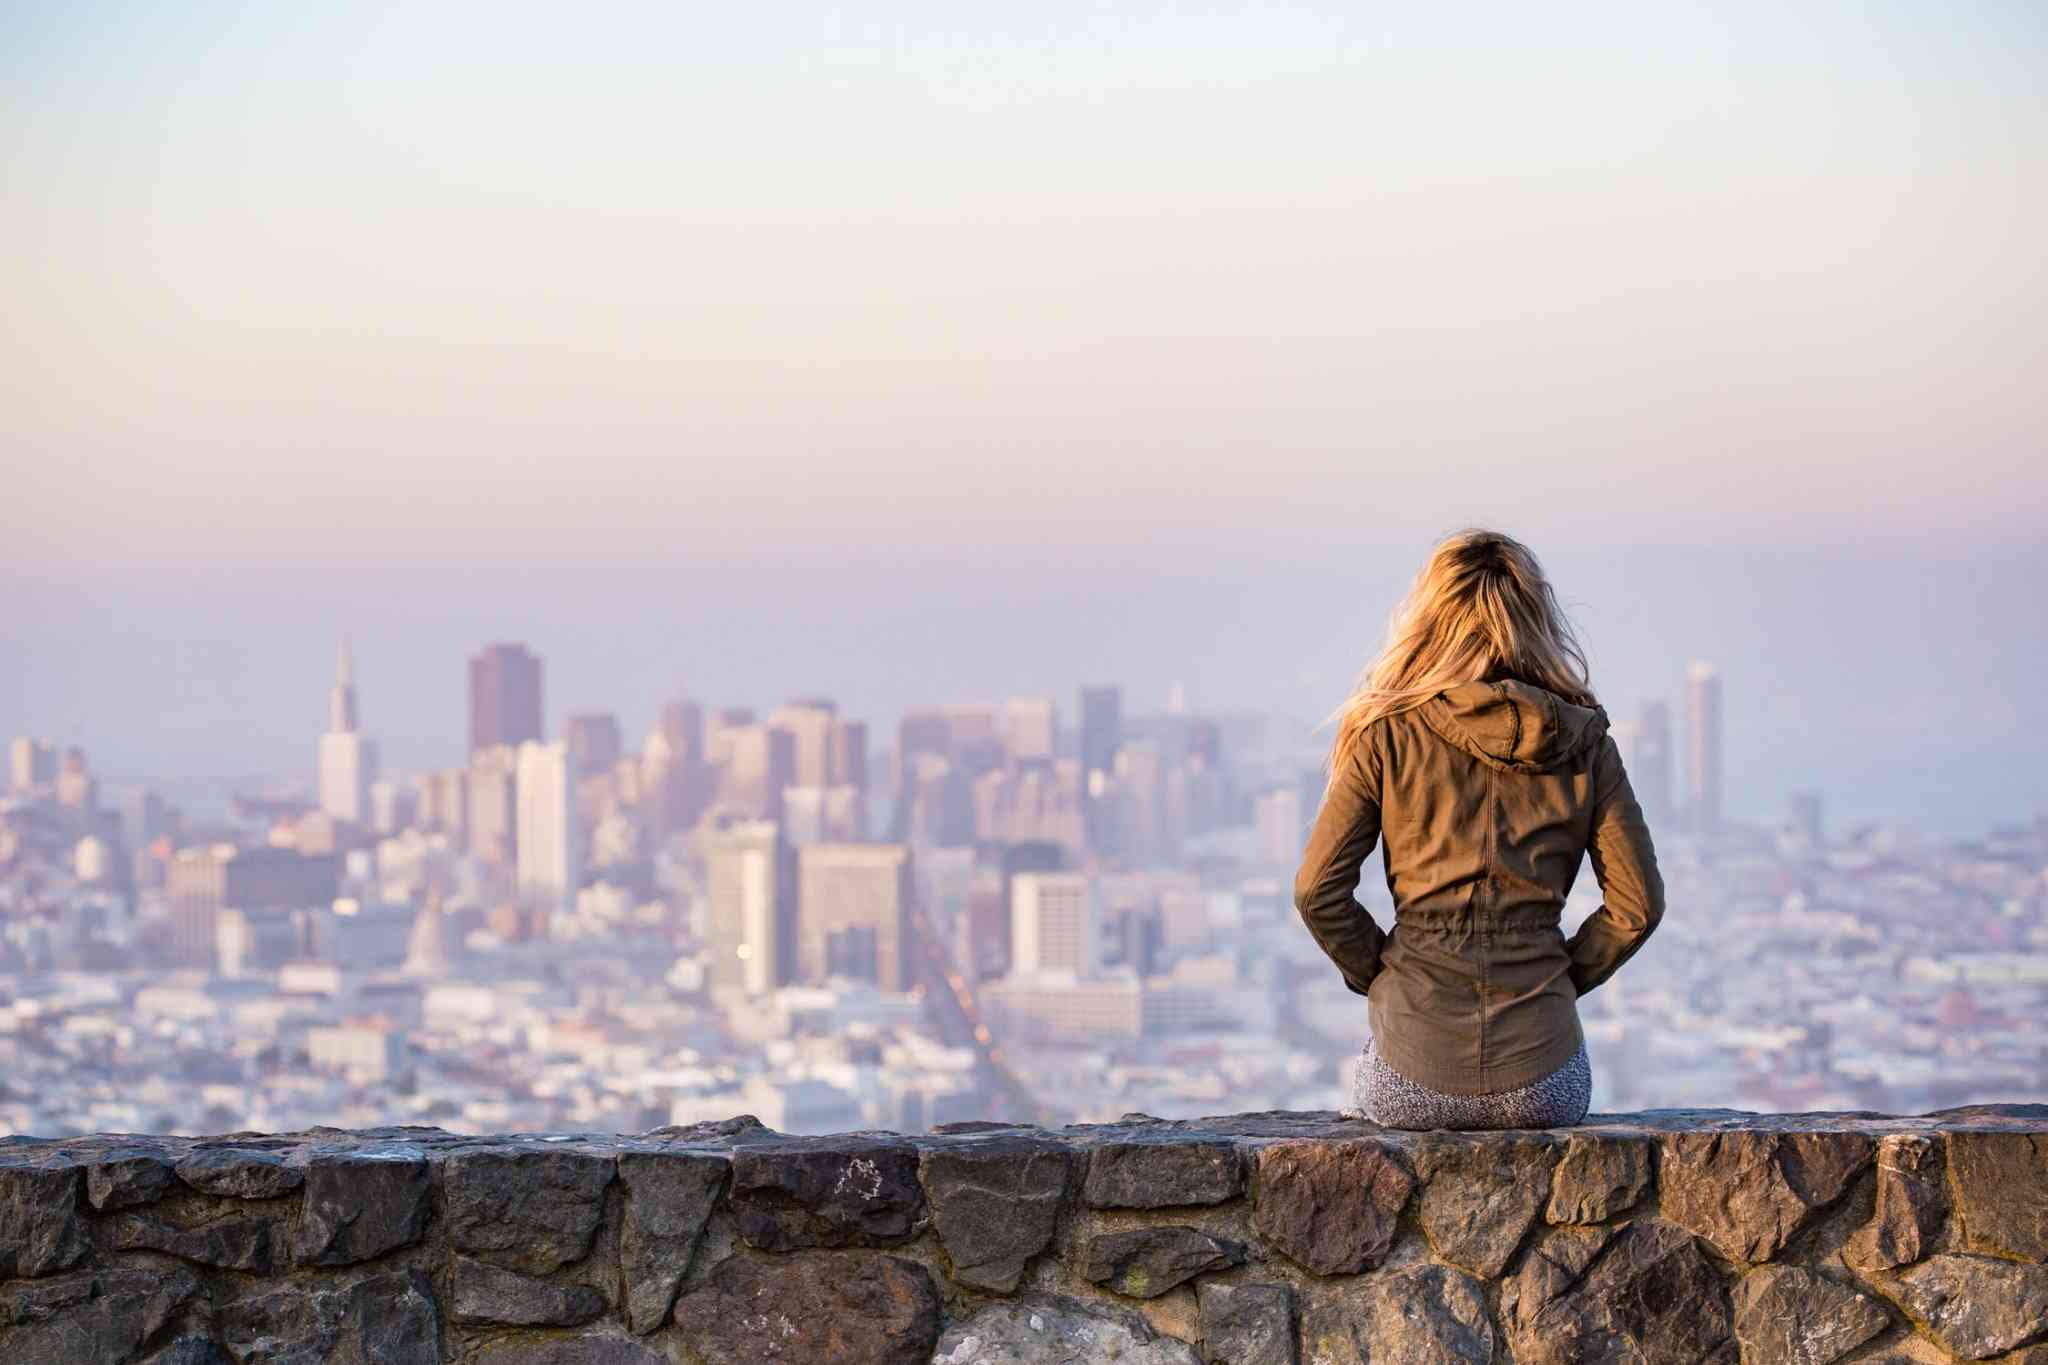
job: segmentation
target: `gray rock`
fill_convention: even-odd
[[[1756,1263],[1770,1261],[1808,1222],[1813,1213],[1838,1198],[1875,1151],[1872,1139],[1858,1133],[1741,1131],[1678,1132],[1665,1137],[1660,1170],[1663,1215],[1713,1243],[1728,1259]]]
[[[763,1261],[737,1256],[718,1264],[706,1281],[681,1297],[673,1314],[686,1342],[710,1365],[759,1365],[763,1362],[841,1362],[845,1365],[925,1365],[940,1334],[940,1296],[925,1268],[915,1262],[874,1252],[818,1252]]]
[[[1602,1222],[1634,1206],[1650,1186],[1652,1171],[1652,1145],[1645,1139],[1604,1134],[1590,1135],[1572,1134],[1554,1172],[1545,1220],[1553,1224],[1581,1224]]]
[[[745,1144],[734,1147],[730,1204],[738,1234],[750,1245],[767,1250],[889,1244],[906,1240],[922,1225],[925,1208],[916,1148],[902,1138],[849,1135],[765,1144]]]
[[[1244,1162],[1235,1145],[1226,1141],[1203,1141],[1177,1135],[1167,1139],[1156,1138],[1106,1142],[1093,1147],[1088,1154],[1082,1194],[1085,1202],[1092,1208],[1153,1208],[1218,1204],[1237,1197],[1244,1185]]]
[[[1610,1233],[1607,1228],[1565,1228],[1552,1233],[1524,1257],[1520,1271],[1502,1286],[1501,1316],[1517,1365],[1574,1365],[1595,1361],[1675,1361],[1735,1365],[1740,1351],[1732,1335],[1726,1288],[1690,1234],[1666,1222],[1634,1222]]]
[[[174,1340],[160,1350],[146,1357],[139,1365],[234,1365],[233,1361],[220,1346],[204,1337],[198,1336],[183,1336]]]
[[[198,1279],[190,1272],[123,1267],[104,1267],[37,1282],[0,1287],[0,1361],[25,1365],[101,1365],[130,1360],[139,1347],[170,1321],[181,1305],[199,1291]]]
[[[922,1177],[935,1231],[953,1267],[955,1282],[1008,1294],[1016,1288],[1030,1259],[1048,1247],[1072,1178],[1073,1161],[1064,1146],[1046,1139],[1007,1136],[935,1149],[923,1156]]]
[[[619,1250],[626,1289],[626,1315],[630,1331],[643,1335],[655,1330],[667,1319],[702,1232],[726,1180],[730,1164],[725,1157],[707,1152],[623,1152],[618,1159],[618,1172],[625,1193]]]
[[[1963,1254],[1938,1254],[1877,1282],[1912,1318],[1922,1324],[1947,1349],[1968,1359],[1983,1359],[2048,1337],[2048,1268]]]
[[[416,1151],[386,1155],[324,1154],[314,1157],[306,1166],[304,1196],[292,1241],[292,1257],[298,1265],[339,1266],[358,1263],[420,1240],[429,1214],[429,1173],[426,1159]]]
[[[1420,1223],[1440,1258],[1487,1278],[1498,1275],[1542,1210],[1551,1188],[1551,1173],[1560,1156],[1552,1141],[1490,1135],[1482,1137],[1453,1137],[1432,1145],[1418,1162],[1424,1183],[1419,1206]]]
[[[624,1337],[582,1335],[572,1338],[559,1338],[537,1341],[513,1340],[496,1342],[484,1347],[476,1359],[477,1365],[670,1365],[670,1358],[637,1341]]]
[[[538,1326],[573,1326],[589,1322],[604,1313],[608,1306],[603,1295],[587,1285],[562,1284],[528,1277],[464,1257],[456,1257],[450,1277],[449,1317],[454,1321],[467,1324],[496,1324]]]
[[[1830,1365],[1887,1329],[1891,1317],[1878,1302],[1855,1289],[1802,1267],[1764,1266],[1740,1279],[1733,1292],[1733,1329],[1741,1347],[1743,1365]]]
[[[931,1365],[1092,1365],[1096,1362],[1113,1362],[1117,1365],[1201,1365],[1192,1346],[1157,1334],[1137,1315],[1060,1298],[1030,1298],[989,1305],[948,1326],[930,1359]]]
[[[588,1255],[603,1215],[605,1192],[616,1172],[615,1158],[580,1151],[520,1145],[469,1149],[450,1154],[441,1168],[449,1239],[456,1249],[505,1268],[540,1276]]]
[[[85,1256],[90,1246],[76,1212],[83,1178],[75,1165],[48,1169],[23,1165],[0,1165],[0,1279],[40,1277],[72,1266]]]
[[[1205,1365],[1297,1365],[1298,1356],[1292,1290],[1283,1284],[1201,1282],[1196,1288]]]
[[[1489,1365],[1496,1357],[1496,1338],[1481,1287],[1467,1276],[1441,1265],[1422,1265],[1372,1276],[1359,1295],[1328,1299],[1315,1305],[1304,1319],[1304,1352],[1313,1365],[1375,1365],[1382,1361],[1410,1365]]]
[[[123,1250],[138,1249],[154,1250],[208,1266],[266,1274],[275,1268],[274,1237],[276,1225],[273,1219],[253,1217],[226,1217],[187,1228],[135,1213],[123,1213],[107,1221],[104,1227],[112,1247]]]
[[[219,1312],[215,1328],[238,1360],[274,1365],[326,1365],[330,1362],[361,1362],[366,1365],[439,1365],[439,1317],[426,1276],[417,1270],[369,1276],[345,1286],[329,1288],[322,1282],[284,1283],[229,1304]]]
[[[1081,1272],[1089,1282],[1103,1285],[1120,1294],[1137,1298],[1154,1298],[1200,1274],[1243,1262],[1245,1249],[1238,1243],[1218,1239],[1196,1228],[1181,1226],[1151,1226],[1127,1231],[1094,1236],[1087,1242]]]
[[[156,1201],[172,1182],[172,1165],[159,1151],[142,1149],[111,1151],[99,1156],[86,1169],[86,1188],[88,1200],[95,1209],[112,1210],[132,1207]]]
[[[266,1199],[285,1195],[305,1184],[305,1170],[287,1163],[275,1153],[256,1149],[214,1147],[197,1149],[175,1165],[176,1176],[190,1187],[212,1195],[242,1199]]]
[[[1391,1248],[1398,1220],[1414,1187],[1414,1179],[1378,1141],[1367,1139],[1346,1141],[1304,1140],[1281,1142],[1264,1148],[1258,1153],[1254,1224],[1264,1241],[1308,1269],[1323,1275],[1354,1274],[1378,1264]]]
[[[1963,1246],[1969,1250],[2037,1262],[2048,1261],[2048,1133],[1963,1131],[1948,1135],[1948,1162]]]

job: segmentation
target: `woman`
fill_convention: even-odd
[[[1591,1100],[1591,1074],[1575,1003],[1636,952],[1661,919],[1664,901],[1650,836],[1589,681],[1585,658],[1534,555],[1506,535],[1474,529],[1439,543],[1392,622],[1386,647],[1340,711],[1326,794],[1295,883],[1296,908],[1351,990],[1368,997],[1369,1033],[1346,1114],[1390,1127],[1479,1129],[1568,1125],[1582,1121]],[[1353,898],[1361,864],[1381,839],[1396,927],[1383,930]],[[1567,941],[1559,917],[1584,855],[1589,855],[1605,901]]]

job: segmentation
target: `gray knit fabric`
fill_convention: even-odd
[[[1590,1106],[1592,1080],[1589,1057],[1583,1044],[1563,1066],[1525,1086],[1485,1095],[1469,1096],[1448,1095],[1418,1084],[1400,1075],[1376,1052],[1370,1032],[1355,1070],[1351,1105],[1341,1112],[1348,1118],[1366,1118],[1385,1127],[1416,1130],[1441,1129],[1481,1130],[1570,1126],[1582,1122]]]

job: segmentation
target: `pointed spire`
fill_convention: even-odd
[[[337,666],[336,686],[353,687],[352,651],[348,639],[344,636],[339,644]]]
[[[330,733],[344,734],[355,732],[358,723],[353,677],[352,651],[345,637],[340,643],[337,660],[337,678],[330,694]]]

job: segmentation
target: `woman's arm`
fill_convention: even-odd
[[[1614,739],[1605,737],[1594,767],[1596,797],[1588,850],[1595,875],[1604,895],[1603,904],[1583,922],[1566,947],[1572,962],[1569,976],[1582,996],[1606,980],[1641,947],[1660,922],[1664,908],[1664,890],[1647,826],[1626,774]]]
[[[1317,943],[1338,967],[1349,990],[1365,995],[1380,967],[1380,955],[1387,935],[1354,897],[1361,865],[1376,844],[1380,831],[1378,761],[1365,756],[1371,745],[1366,741],[1341,765],[1323,803],[1306,848],[1294,887],[1295,907]]]

